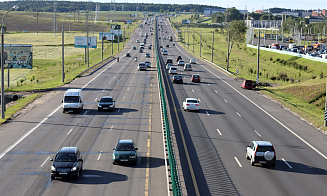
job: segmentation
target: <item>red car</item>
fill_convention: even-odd
[[[191,82],[196,82],[200,83],[201,81],[200,75],[196,74],[193,74],[191,78]]]
[[[242,83],[241,87],[244,89],[253,89],[254,88],[253,81],[251,80],[246,80]]]
[[[178,56],[176,60],[177,63],[179,60],[182,60],[182,57],[180,56]]]

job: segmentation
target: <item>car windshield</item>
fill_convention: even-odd
[[[258,152],[259,152],[274,151],[272,146],[258,146],[257,151]]]
[[[65,96],[64,98],[64,102],[67,103],[79,103],[79,97],[77,96]]]
[[[170,67],[172,68],[169,69],[173,70],[177,70],[177,68]]]
[[[135,150],[133,144],[131,143],[118,143],[115,150],[118,151],[133,151]]]
[[[59,162],[75,162],[77,159],[76,154],[72,153],[58,153],[56,156],[54,161]]]
[[[101,98],[100,102],[112,102],[113,101],[112,98]]]
[[[198,101],[196,100],[187,100],[187,103],[198,103]]]
[[[179,76],[174,76],[175,79],[182,79],[182,76],[178,75]]]

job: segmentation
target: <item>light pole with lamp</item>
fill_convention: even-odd
[[[14,5],[11,9],[4,14],[2,18],[1,35],[1,118],[4,119],[5,117],[5,107],[4,90],[4,17],[11,11],[20,7],[16,5]]]
[[[63,83],[65,78],[64,67],[64,21],[69,18],[71,18],[72,15],[70,15],[70,16],[64,19],[62,23],[62,81]]]

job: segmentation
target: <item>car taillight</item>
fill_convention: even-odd
[[[188,105],[190,104],[185,104]]]
[[[196,106],[199,106],[199,104],[196,104]]]
[[[254,156],[256,156],[257,150],[257,148],[254,153]]]

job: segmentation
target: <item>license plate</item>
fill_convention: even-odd
[[[60,173],[58,174],[60,175],[67,175],[67,172],[62,172]]]
[[[121,161],[129,161],[126,159],[121,159]]]
[[[266,163],[266,161],[259,161],[259,163]]]
[[[104,107],[103,109],[110,109],[108,107]]]
[[[74,110],[69,110],[67,111],[72,113],[73,111]]]

